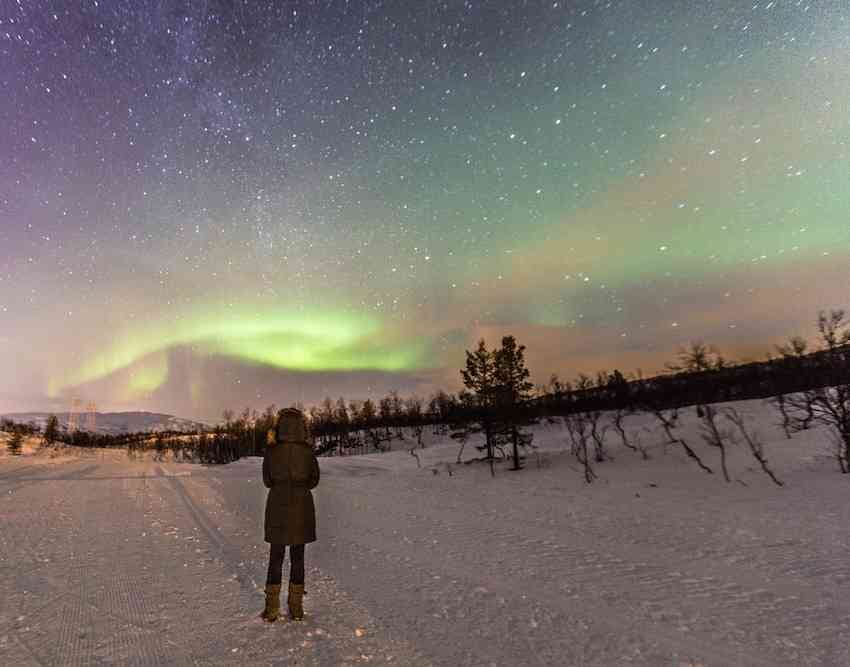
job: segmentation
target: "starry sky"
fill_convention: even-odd
[[[813,337],[818,309],[850,306],[850,8],[845,2],[688,0],[392,2],[192,0],[1,0],[0,22],[0,410],[67,410],[73,397],[96,402],[100,410],[151,409],[201,419],[219,418],[222,409],[317,401],[326,394],[350,398],[459,389],[463,352],[483,336],[492,347],[507,333],[523,342],[534,382],[612,368],[652,375],[692,340],[713,344],[730,360],[757,360],[792,334]]]

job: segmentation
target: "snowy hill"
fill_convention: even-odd
[[[96,413],[96,433],[115,435],[124,433],[139,432],[177,431],[182,432],[194,431],[209,426],[200,422],[185,419],[166,414],[146,412],[111,412],[107,413]],[[0,418],[6,418],[18,423],[28,423],[33,422],[43,428],[51,413],[39,412],[30,413],[13,413],[0,415]],[[69,420],[69,413],[56,413],[61,428],[67,427]],[[78,424],[85,427],[85,415],[78,415]]]

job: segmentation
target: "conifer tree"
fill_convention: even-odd
[[[366,399],[362,404],[360,408],[360,417],[365,438],[366,443],[370,443],[376,450],[380,449],[382,438],[378,424],[376,424],[377,412],[374,402],[370,399]]]
[[[474,352],[466,351],[466,367],[460,371],[465,386],[470,392],[467,402],[467,408],[473,415],[472,423],[468,423],[462,426],[470,430],[467,436],[472,433],[483,432],[485,437],[486,459],[492,461],[494,457],[493,426],[493,418],[492,409],[494,404],[496,379],[495,375],[496,369],[494,353],[487,349],[485,341],[481,338]]]
[[[504,336],[502,340],[502,347],[493,353],[495,389],[497,400],[499,422],[503,426],[500,430],[512,445],[513,470],[520,470],[519,448],[530,445],[533,438],[532,434],[523,431],[523,426],[532,424],[535,420],[524,414],[524,404],[532,398],[533,384],[530,380],[530,373],[525,364],[524,355],[525,345],[518,345],[513,336]]]
[[[404,412],[405,418],[408,424],[412,429],[417,441],[417,445],[421,448],[423,447],[422,438],[422,434],[424,430],[423,412],[423,400],[419,397],[415,395],[407,398],[404,402]]]
[[[393,409],[392,396],[388,395],[380,399],[378,409],[378,415],[384,428],[384,435],[387,440],[391,439],[390,425],[393,420]]]
[[[339,445],[338,454],[342,454],[344,447],[349,447],[350,439],[351,421],[346,403],[344,398],[340,397],[337,401],[333,413],[333,418],[339,429]]]
[[[396,390],[392,390],[389,395],[391,416],[391,420],[396,430],[396,438],[403,440],[405,439],[402,430],[405,419],[405,405],[403,401]]]
[[[56,415],[51,414],[48,418],[43,435],[44,443],[49,446],[51,445],[59,439],[59,423]]]

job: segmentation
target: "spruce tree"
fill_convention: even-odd
[[[333,411],[333,416],[334,420],[338,426],[339,431],[338,450],[339,455],[343,454],[345,448],[349,447],[350,441],[351,421],[344,397],[340,397],[337,401]]]
[[[48,418],[45,428],[43,436],[44,443],[49,446],[51,445],[59,439],[59,423],[56,415],[51,414]]]
[[[378,416],[384,429],[384,435],[385,439],[390,440],[391,438],[390,426],[393,420],[393,407],[392,396],[388,395],[380,399],[378,407]]]
[[[419,397],[414,395],[408,398],[404,402],[404,418],[407,424],[411,427],[416,438],[418,447],[421,448],[424,446],[422,442],[422,435],[424,430],[423,411],[423,400]]]
[[[495,395],[495,378],[496,366],[493,352],[489,351],[486,346],[485,341],[481,339],[475,352],[466,351],[466,367],[460,371],[465,387],[470,391],[470,396],[466,406],[473,417],[471,424],[467,423],[464,427],[470,429],[470,433],[483,432],[485,437],[486,459],[492,461],[494,457],[493,426],[493,416],[492,412]]]
[[[519,448],[530,445],[534,435],[523,431],[523,427],[534,423],[536,420],[528,416],[525,404],[531,399],[534,386],[530,379],[530,373],[525,364],[524,355],[525,345],[518,345],[513,336],[504,336],[502,340],[502,347],[493,353],[494,363],[494,379],[498,410],[499,433],[512,444],[513,470],[520,470]]]

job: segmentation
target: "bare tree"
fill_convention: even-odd
[[[578,412],[564,416],[564,423],[567,429],[570,441],[571,448],[571,452],[583,467],[585,479],[587,483],[592,483],[597,477],[590,462],[590,458],[588,448],[588,440],[590,437],[590,426],[588,417],[586,413]]]
[[[602,462],[610,458],[604,446],[604,436],[609,426],[600,424],[603,414],[602,410],[593,408],[580,413],[583,424],[587,429],[587,436],[594,447],[594,458],[596,462]],[[591,391],[595,388],[603,388],[607,382],[605,373],[598,373],[596,382],[584,373],[580,373],[576,379],[575,390],[581,394]]]
[[[850,329],[847,328],[850,324],[845,318],[845,311],[842,309],[833,309],[827,314],[823,311],[819,312],[818,323],[818,328],[823,344],[823,349],[830,351],[832,353],[837,352],[850,344]]]
[[[622,443],[626,447],[636,452],[640,452],[644,460],[650,459],[645,447],[641,445],[639,437],[636,433],[631,442],[626,432],[624,424],[624,418],[634,412],[628,408],[618,407],[614,413],[612,425],[619,435]]]
[[[648,453],[647,447],[642,443],[641,434],[640,432],[636,432],[632,434],[632,439],[633,443],[637,449],[641,453],[643,460],[648,460],[650,457]]]
[[[726,418],[736,425],[741,435],[748,446],[751,452],[762,468],[765,473],[770,477],[773,482],[779,486],[783,486],[783,482],[779,480],[769,467],[764,452],[763,444],[757,432],[749,433],[746,429],[743,418],[733,407],[728,407],[725,412]]]
[[[719,354],[715,348],[707,346],[700,341],[692,342],[689,348],[680,348],[678,355],[679,363],[675,364],[669,363],[665,364],[666,369],[673,372],[698,372],[710,370],[719,370],[725,368],[727,364],[723,357]]]
[[[779,354],[785,358],[802,358],[806,352],[808,344],[806,340],[799,336],[794,336],[789,339],[787,344],[774,346]]]
[[[850,381],[837,381],[833,386],[817,388],[789,397],[790,405],[797,411],[811,417],[812,421],[828,426],[832,432],[836,443],[835,454],[842,474],[850,472]],[[822,350],[827,356],[827,368],[833,378],[837,379],[844,376],[844,371],[850,361],[850,321],[845,320],[845,310],[830,310],[829,316],[821,311],[818,318],[818,327],[822,343]]]
[[[779,394],[764,400],[767,403],[775,407],[779,412],[781,416],[781,420],[780,425],[789,440],[792,436],[792,432],[794,421],[789,409],[789,404],[786,394]]]
[[[808,429],[814,417],[814,412],[812,402],[812,396],[805,393],[792,398],[783,393],[766,400],[778,409],[782,417],[781,425],[787,438],[791,438],[792,432]],[[806,340],[799,336],[795,336],[790,338],[786,344],[775,346],[776,350],[781,356],[784,362],[791,365],[791,368],[801,372],[807,351],[808,344]],[[801,416],[795,416],[790,411],[796,407],[799,411]]]
[[[455,398],[441,389],[429,398],[427,410],[428,416],[433,425],[433,435],[445,435],[449,431],[448,422],[449,415],[455,405]]]
[[[831,450],[839,465],[839,468],[842,473],[846,473],[850,472],[850,467],[844,449],[843,439],[840,434],[835,431],[829,431],[828,435],[831,445]]]
[[[544,393],[553,404],[558,405],[567,397],[572,390],[572,383],[568,381],[561,381],[558,376],[559,375],[553,373],[545,387]]]
[[[724,478],[727,482],[731,481],[727,466],[727,453],[726,449],[727,441],[733,442],[733,433],[727,429],[722,429],[717,423],[717,411],[712,405],[704,405],[703,410],[701,429],[701,433],[703,440],[709,445],[720,450],[721,466]]]
[[[791,409],[794,410],[791,427],[792,431],[800,431],[809,429],[816,420],[815,402],[817,398],[818,390],[809,390],[787,396],[786,402]]]
[[[589,410],[586,413],[590,430],[590,436],[594,446],[594,457],[596,462],[603,462],[611,458],[604,446],[604,438],[605,434],[610,427],[610,424],[601,424],[603,413],[601,410]]]
[[[706,346],[702,341],[691,342],[690,348],[680,348],[678,355],[679,363],[673,364],[669,363],[665,364],[666,369],[675,373],[699,373],[714,370],[723,370],[728,364],[715,348]],[[702,418],[705,405],[701,402],[696,405],[697,416]]]
[[[678,427],[678,411],[675,407],[671,410],[669,415],[665,415],[663,409],[657,408],[653,408],[652,413],[660,421],[668,439],[668,444],[680,444],[689,457],[696,461],[700,468],[712,475],[713,471],[705,464],[691,447],[687,443],[683,438],[677,437],[673,434],[673,430]]]

